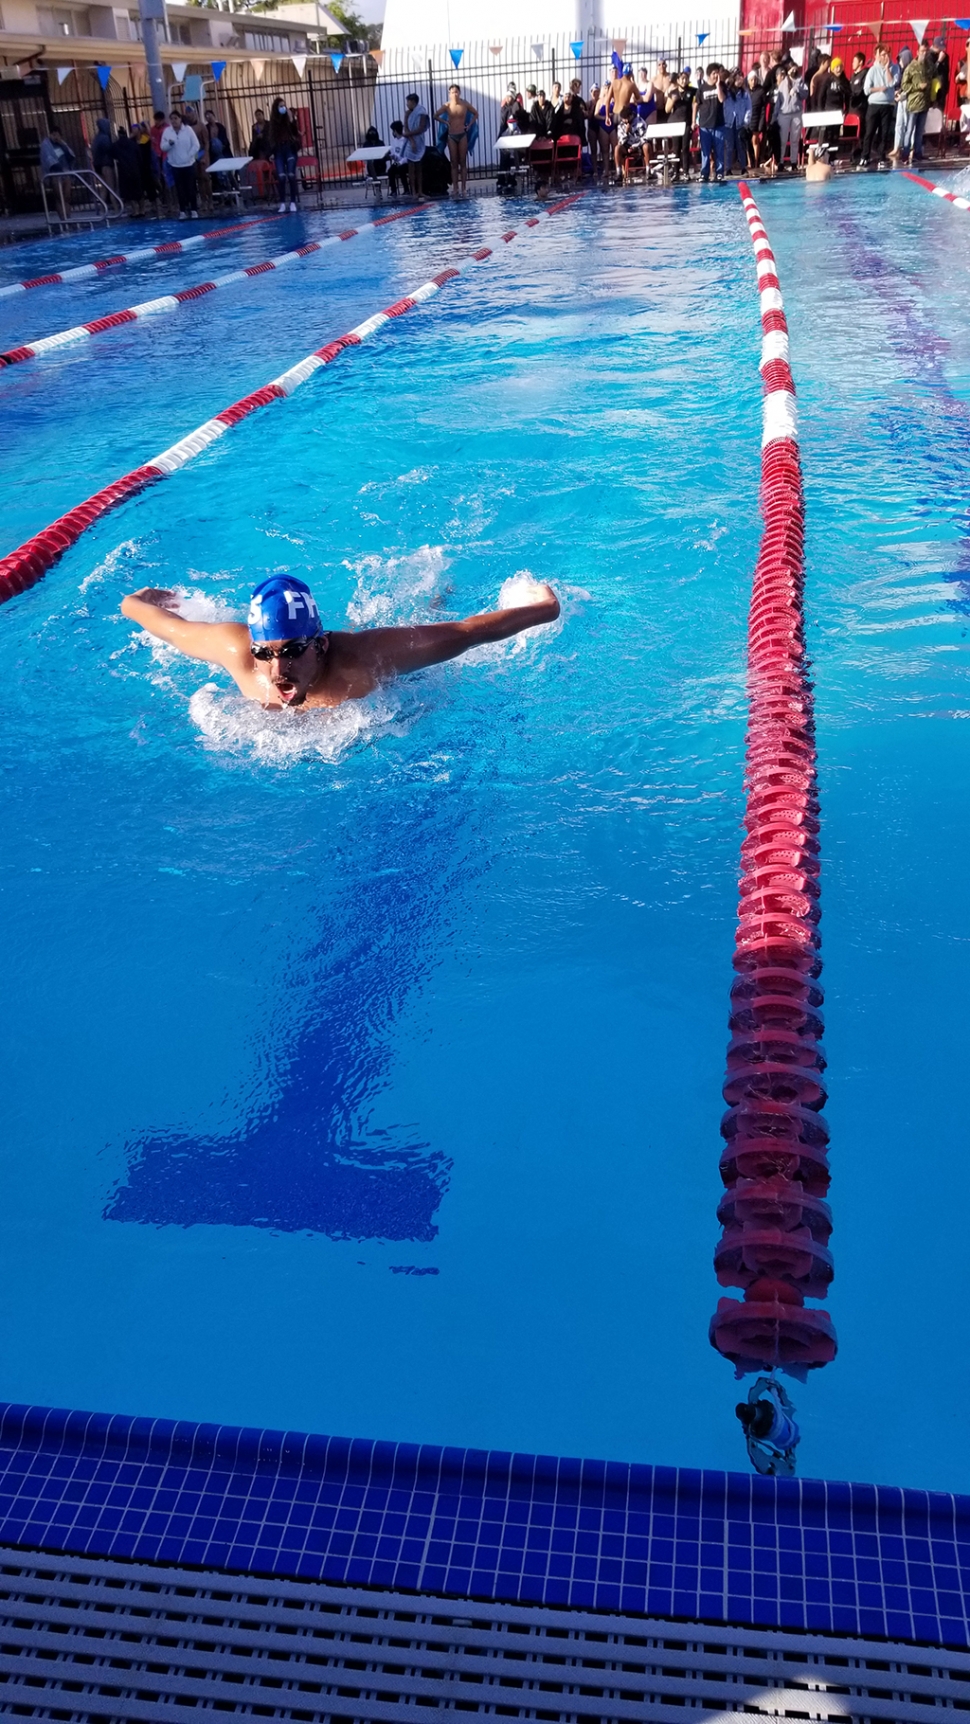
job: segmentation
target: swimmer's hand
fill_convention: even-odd
[[[144,603],[152,604],[168,611],[177,611],[179,600],[179,594],[173,590],[149,587],[145,587],[128,596]]]

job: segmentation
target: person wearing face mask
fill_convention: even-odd
[[[301,143],[299,129],[282,98],[278,97],[273,102],[269,122],[270,142],[276,170],[280,200],[279,213],[285,213],[287,206],[287,186],[289,189],[289,213],[296,213],[298,191],[297,158]]]

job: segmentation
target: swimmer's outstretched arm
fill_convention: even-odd
[[[187,656],[231,668],[230,659],[234,660],[242,650],[248,650],[248,632],[243,625],[236,623],[217,624],[191,620],[181,617],[174,608],[178,602],[178,595],[167,589],[144,588],[122,599],[121,608],[123,614],[155,637],[168,642]]]
[[[547,583],[537,585],[538,598],[534,603],[477,615],[455,622],[400,628],[375,629],[340,639],[353,641],[354,656],[379,678],[415,671],[459,656],[474,647],[508,638],[527,629],[554,621],[560,614],[559,600]]]

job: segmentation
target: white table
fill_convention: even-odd
[[[496,146],[499,151],[505,153],[519,153],[526,152],[536,140],[537,134],[523,134],[519,135],[504,135],[499,137]]]
[[[247,155],[238,157],[222,157],[210,164],[207,170],[210,174],[222,175],[241,171],[253,159]]]
[[[647,134],[648,140],[682,138],[686,130],[687,122],[683,120],[678,122],[648,123]]]
[[[222,157],[211,163],[206,170],[214,181],[214,193],[226,201],[241,205],[243,196],[251,189],[240,181],[239,176],[253,158],[247,155],[236,157]],[[216,183],[219,191],[215,191]]]

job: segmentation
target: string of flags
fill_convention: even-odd
[[[450,48],[449,55],[456,70],[459,66],[463,55],[464,50],[460,48]]]
[[[582,41],[570,41],[570,48],[577,62],[581,57],[584,44]]]

